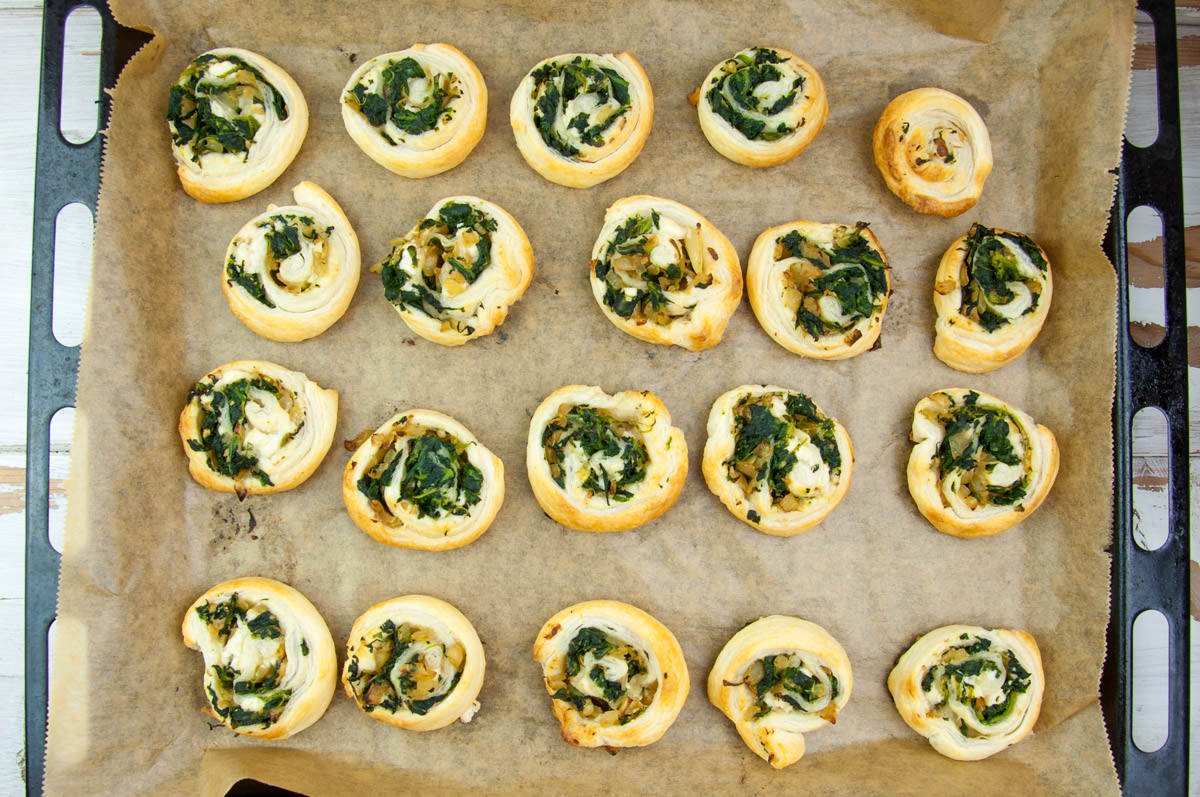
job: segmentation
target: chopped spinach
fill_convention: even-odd
[[[1024,477],[1006,486],[987,485],[983,496],[976,491],[973,475],[980,467],[989,473],[997,463],[1013,466],[1021,464],[1022,458],[1017,455],[1011,436],[1015,431],[1020,436],[1020,426],[999,408],[977,404],[978,394],[969,395],[962,406],[952,408],[940,417],[945,431],[937,450],[939,478],[945,480],[950,474],[962,472],[961,482],[977,500],[994,505],[1012,505],[1024,497],[1028,489],[1028,476]]]
[[[175,147],[188,147],[192,161],[199,163],[202,156],[209,153],[242,153],[243,159],[247,158],[261,125],[260,116],[266,116],[269,108],[280,121],[289,117],[287,105],[279,91],[254,67],[236,55],[206,53],[193,60],[170,88],[166,116]]]
[[[386,511],[382,492],[389,486],[396,486],[398,500],[411,506],[419,517],[465,516],[480,502],[483,485],[482,472],[468,459],[467,446],[445,432],[424,431],[419,435],[397,437],[382,459],[357,481],[357,489],[369,499],[380,503],[379,511]]]
[[[777,239],[780,255],[800,259],[800,268],[793,267],[787,275],[800,297],[794,321],[795,328],[801,328],[816,341],[828,335],[848,332],[863,319],[881,311],[889,293],[888,267],[881,254],[863,233],[868,225],[861,223],[853,227],[843,225],[836,227],[831,245],[817,244],[794,229]],[[825,318],[819,300],[827,296],[836,298],[842,318]]]
[[[570,445],[577,446],[590,461],[581,486],[594,494],[604,495],[607,502],[626,502],[634,497],[633,487],[645,479],[648,453],[640,434],[630,424],[618,421],[604,411],[585,405],[579,405],[572,408],[549,423],[543,432],[542,443],[552,476],[560,488],[566,488],[566,474],[563,469],[564,450]],[[602,454],[601,462],[594,459],[596,454]]]
[[[1014,246],[1023,253],[1042,275],[1047,274],[1048,264],[1038,246],[1024,235],[973,224],[966,238],[964,256],[965,282],[961,289],[960,313],[965,317],[974,319],[990,333],[1014,321],[1002,309],[1017,298],[1012,286],[1021,283],[1029,290],[1030,304],[1022,310],[1021,315],[1033,314],[1039,305],[1043,286],[1041,279],[1022,270],[1018,257],[1011,251]]]
[[[193,451],[206,453],[209,468],[219,474],[236,479],[246,474],[257,479],[264,485],[272,485],[269,475],[257,466],[259,461],[256,451],[245,444],[246,422],[245,407],[248,402],[256,399],[254,393],[271,395],[282,399],[280,389],[274,382],[261,376],[235,380],[218,388],[215,383],[197,385],[192,394],[191,401],[198,401],[200,410],[199,439],[188,439],[188,445]]]
[[[530,72],[533,83],[531,98],[534,104],[533,122],[546,146],[566,158],[574,158],[587,148],[599,147],[605,143],[605,133],[627,114],[631,106],[628,80],[612,68],[598,65],[585,56],[576,56],[568,61],[547,60]],[[586,95],[594,96],[594,104],[588,112],[580,111],[569,120],[564,131],[558,130],[557,123],[571,101]]]
[[[795,104],[798,93],[803,90],[805,79],[800,74],[792,78],[787,91],[777,95],[769,105],[764,105],[755,91],[761,84],[781,81],[785,75],[776,65],[788,60],[769,48],[756,47],[726,61],[705,95],[712,110],[747,139],[773,141],[795,132],[798,127],[782,122],[767,121]]]
[[[381,135],[393,145],[398,142],[386,132],[389,123],[405,134],[417,136],[435,129],[443,121],[448,121],[454,114],[454,102],[461,93],[460,80],[452,73],[441,73],[427,70],[413,58],[407,56],[397,61],[390,61],[382,70],[373,88],[362,82],[357,83],[344,97],[348,105],[362,113],[370,125],[381,129]]]

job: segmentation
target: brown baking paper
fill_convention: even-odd
[[[1108,606],[1115,276],[1101,249],[1125,109],[1133,26],[1131,3],[937,3],[801,2],[553,4],[248,3],[114,1],[119,20],[156,33],[116,86],[97,227],[93,293],[79,381],[78,436],[60,594],[46,783],[49,793],[220,794],[245,775],[313,794],[488,788],[498,791],[673,793],[785,787],[819,793],[1113,793],[1117,788],[1097,698]],[[203,490],[189,478],[175,423],[190,385],[216,366],[242,357],[277,361],[341,392],[337,441],[351,438],[405,407],[429,407],[457,417],[506,463],[507,498],[493,526],[476,542],[452,552],[426,553],[385,547],[354,527],[341,503],[340,476],[350,454],[337,445],[307,483],[289,492],[244,500]],[[641,342],[613,328],[590,297],[587,262],[607,205],[638,192],[673,198],[697,209],[730,238],[744,261],[759,231],[795,219],[870,223],[889,256],[895,285],[879,349],[842,363],[805,360],[772,343],[743,301],[718,347],[698,353]],[[289,582],[316,603],[341,646],[356,615],[392,595],[427,593],[454,603],[472,620],[486,646],[487,670],[476,719],[422,735],[368,720],[339,690],[323,720],[284,743],[236,737],[203,714],[202,658],[180,642],[184,609],[212,584],[254,574]],[[386,303],[378,277],[366,272],[346,317],[316,340],[288,345],[258,338],[231,315],[219,289],[224,250],[242,223],[312,179],[342,203],[372,264],[440,198],[469,192],[497,202],[522,222],[536,252],[535,280],[497,333],[450,350],[415,337]],[[686,435],[692,464],[680,502],[659,519],[626,533],[594,535],[563,529],[538,510],[524,472],[529,414],[548,393],[569,382],[655,391]],[[687,657],[692,695],[660,742],[614,755],[563,743],[530,648],[541,624],[558,609],[589,598],[616,598],[647,610],[675,632]],[[926,393],[957,385],[991,392],[1023,408],[1057,433],[1063,456],[1057,484],[1043,507],[1019,527],[993,538],[965,541],[936,532],[916,511],[904,484],[912,408]],[[732,517],[707,489],[698,470],[709,406],[723,391],[760,381],[803,391],[847,426],[856,450],[853,483],[843,503],[819,527],[792,539],[770,538]],[[312,109],[308,139],[289,170],[258,197],[207,207],[184,195],[173,171],[164,119],[168,86],[195,54],[220,45],[260,51],[291,72]],[[918,634],[954,622],[1028,629],[1043,650],[1048,690],[1034,735],[990,760],[968,764],[945,760],[902,723],[884,686],[888,670]],[[521,161],[508,121],[509,98],[524,72],[550,54],[629,50],[642,62],[655,90],[655,125],[641,156],[619,177],[587,191],[550,185]],[[481,144],[459,168],[426,180],[400,179],[369,161],[343,131],[337,95],[357,62],[417,42],[451,42],[475,60],[489,85],[489,122]],[[721,646],[747,621],[778,612],[819,622],[844,644],[854,668],[854,693],[835,726],[807,735],[807,756],[781,773],[754,756],[704,695],[704,679]],[[1055,269],[1054,307],[1039,340],[1016,362],[983,377],[956,373],[932,357],[932,275],[942,251],[974,221],[1027,232],[1047,250]],[[791,162],[761,171],[736,165],[710,149],[686,98],[716,62],[757,43],[792,49],[818,68],[829,90],[830,120],[810,148]],[[891,97],[932,84],[967,97],[989,125],[997,163],[977,207],[952,220],[917,215],[887,191],[871,159],[871,129]]]

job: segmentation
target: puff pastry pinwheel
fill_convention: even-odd
[[[393,241],[390,255],[371,270],[381,273],[386,297],[413,332],[430,341],[451,347],[491,333],[506,318],[509,308],[522,296],[532,277],[533,253],[528,239],[518,222],[498,205],[473,196],[454,196],[442,200],[404,237]]]
[[[982,760],[1022,740],[1036,723],[1045,686],[1041,658],[1035,639],[1023,630],[991,629],[965,625],[951,625],[932,630],[916,641],[900,658],[886,681],[901,717],[916,732],[926,737],[937,752],[958,761]]]
[[[969,373],[982,373],[996,369],[1016,359],[1037,338],[1049,311],[1053,290],[1050,265],[1044,251],[1024,234],[973,224],[969,232],[955,241],[942,257],[936,274],[933,301],[938,315],[934,348],[935,355],[950,367]]]
[[[707,439],[701,467],[709,488],[734,515],[760,531],[777,536],[794,536],[815,526],[837,506],[849,488],[853,466],[853,450],[847,431],[837,420],[824,414],[808,396],[773,385],[742,385],[716,398],[707,421]]]
[[[622,391],[610,396],[596,386],[568,385],[549,395],[532,414],[527,449],[527,474],[539,505],[552,519],[575,530],[599,532],[627,530],[659,517],[677,501],[687,476],[687,443],[681,430],[673,426],[666,406],[650,391]]]
[[[879,242],[864,222],[855,226],[798,221],[765,230],[755,241],[748,261],[746,281],[750,304],[761,325],[776,342],[793,353],[820,359],[845,359],[869,350],[877,342],[890,293],[890,268]]]
[[[481,706],[476,699],[483,682],[485,666],[484,650],[473,625],[456,607],[427,595],[409,595],[391,599],[371,607],[355,621],[350,633],[342,680],[346,692],[369,717],[400,728],[417,731],[434,731],[458,720],[469,723]]]
[[[891,101],[876,125],[873,140],[875,162],[889,190],[919,213],[951,217],[961,214],[976,204],[993,164],[990,140],[986,126],[972,106],[959,96],[938,88],[921,88],[902,94]]]
[[[339,319],[347,309],[357,287],[362,262],[357,237],[337,202],[318,186],[306,180],[293,189],[295,204],[282,207],[271,206],[242,227],[228,246],[222,278],[222,290],[235,316],[260,336],[279,341],[300,341],[319,335]]]
[[[824,84],[815,68],[793,53],[779,48],[751,47],[736,54],[712,69],[695,95],[701,130],[714,149],[736,163],[756,167],[777,165],[795,157],[809,145],[824,126],[828,116],[828,103]]]
[[[758,619],[739,630],[721,650],[708,677],[707,692],[710,702],[730,718],[747,746],[776,769],[781,769],[800,759],[805,751],[804,734],[834,723],[849,699],[852,687],[852,674],[849,660],[842,646],[821,626],[792,616],[774,615]]]
[[[640,152],[650,132],[653,120],[653,98],[650,83],[639,62],[630,54],[571,54],[550,57],[533,68],[518,85],[510,104],[510,120],[519,150],[527,163],[545,179],[567,187],[586,188],[611,179],[630,165]]]
[[[911,437],[914,443],[907,466],[907,484],[920,513],[940,531],[960,537],[990,536],[1005,531],[1023,520],[1041,504],[1054,484],[1059,462],[1058,446],[1052,432],[1015,407],[989,394],[957,387],[936,392],[920,400],[914,412]]]
[[[234,201],[253,195],[270,185],[288,166],[299,151],[308,127],[308,108],[298,85],[283,69],[261,55],[243,49],[219,48],[204,53],[193,59],[170,89],[166,116],[179,177],[185,191],[198,200],[209,203]]]
[[[244,360],[227,363],[212,371],[190,389],[178,426],[192,477],[203,486],[214,491],[236,493],[240,499],[249,494],[271,493],[291,489],[305,481],[322,461],[331,445],[336,424],[338,392],[322,388],[303,374],[266,361]]]
[[[353,522],[377,541],[401,547],[428,550],[446,550],[467,545],[483,533],[495,517],[504,499],[504,469],[501,461],[464,426],[448,416],[432,410],[412,409],[398,413],[363,438],[344,471],[342,486],[343,499]]]
[[[552,616],[539,631],[533,649],[534,658],[541,666],[554,717],[560,722],[563,739],[574,746],[615,748],[645,746],[657,741],[673,723],[686,700],[690,686],[686,664],[678,641],[663,624],[637,607],[611,600],[592,600],[573,605]]]
[[[205,709],[234,732],[267,740],[283,740],[309,727],[324,714],[337,684],[336,652],[328,627],[316,608],[295,588],[268,578],[247,577],[227,581],[208,590],[188,608],[181,627],[185,646],[202,652],[205,665],[203,684],[207,699]]]
[[[460,164],[480,141],[486,125],[487,89],[479,70],[467,56],[451,45],[441,44],[416,44],[405,50],[379,55],[363,63],[351,76],[341,94],[341,109],[344,126],[360,149],[377,163],[400,176],[422,178],[442,173]]]
[[[651,196],[639,195],[622,198],[609,207],[592,253],[590,280],[594,297],[607,318],[620,329],[640,339],[656,343],[674,344],[695,352],[719,344],[729,320],[741,298],[743,283],[737,251],[723,234],[695,211],[675,201]]]

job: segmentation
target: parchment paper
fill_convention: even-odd
[[[822,794],[1109,793],[1117,788],[1097,699],[1108,605],[1115,279],[1101,248],[1127,94],[1133,25],[1131,2],[798,2],[553,4],[245,2],[114,1],[119,20],[158,35],[128,66],[117,88],[103,176],[91,310],[80,373],[77,452],[62,570],[46,784],[50,793],[221,793],[245,775],[314,794],[464,789],[661,793],[784,787]],[[436,408],[466,423],[507,465],[507,498],[492,528],[467,548],[435,554],[390,548],[359,532],[343,509],[339,480],[349,454],[338,446],[301,488],[244,501],[200,488],[189,479],[175,424],[189,387],[213,367],[239,357],[275,360],[341,392],[337,441],[351,438],[404,407]],[[744,261],[758,232],[787,220],[869,221],[892,261],[894,286],[879,350],[836,364],[802,359],[771,342],[743,301],[719,347],[698,354],[637,341],[606,322],[588,291],[587,261],[606,206],[636,192],[688,203],[729,236]],[[369,720],[339,691],[322,721],[285,743],[261,743],[213,726],[202,712],[201,656],[182,647],[178,627],[189,602],[219,580],[267,575],[297,586],[322,612],[340,646],[359,612],[395,594],[429,593],[458,605],[487,645],[487,671],[476,720],[423,735]],[[536,255],[535,280],[498,333],[453,350],[413,336],[383,298],[380,280],[367,272],[346,317],[316,340],[288,345],[260,339],[232,317],[219,290],[224,249],[239,227],[303,179],[316,181],[342,203],[372,264],[441,197],[470,192],[500,203],[524,225]],[[686,433],[692,465],[681,500],[660,519],[624,534],[591,535],[560,528],[538,509],[526,479],[523,453],[530,413],[545,395],[568,382],[655,391]],[[563,743],[530,648],[542,621],[572,602],[603,597],[631,602],[662,620],[683,643],[692,693],[677,721],[657,744],[612,755]],[[1058,481],[1044,506],[1021,526],[994,538],[964,541],[937,532],[918,515],[904,484],[912,406],[926,393],[958,385],[989,391],[1018,405],[1057,433],[1063,456]],[[736,384],[772,382],[807,393],[849,428],[857,458],[848,496],[821,526],[793,539],[769,538],[733,518],[706,488],[698,468],[710,402]],[[172,167],[164,118],[168,86],[196,53],[227,44],[260,51],[287,69],[304,90],[312,113],[308,139],[288,172],[259,196],[224,206],[203,206],[182,193]],[[1042,646],[1048,687],[1036,733],[1004,754],[972,765],[945,760],[902,723],[885,688],[886,672],[917,635],[951,621],[1028,629]],[[508,122],[509,97],[524,72],[549,54],[633,51],[652,79],[655,126],[642,155],[619,177],[587,191],[545,182],[519,158]],[[475,60],[490,87],[489,121],[483,141],[461,167],[427,180],[400,179],[367,160],[343,130],[336,98],[355,63],[379,53],[435,40],[455,44]],[[781,773],[756,758],[705,696],[703,683],[719,649],[743,623],[769,613],[789,613],[823,624],[847,649],[855,672],[853,695],[835,727],[807,735],[808,755]],[[1055,270],[1055,303],[1039,340],[1019,361],[983,377],[956,373],[932,357],[932,275],[942,251],[974,221],[1027,232],[1048,251]],[[733,164],[708,147],[686,97],[715,63],[755,43],[790,48],[817,66],[829,90],[830,121],[809,149],[788,164],[760,171]],[[919,216],[886,191],[871,158],[871,129],[892,96],[930,84],[964,95],[988,123],[997,163],[978,206],[954,220]]]

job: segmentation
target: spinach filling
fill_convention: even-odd
[[[187,444],[193,451],[206,454],[209,468],[216,473],[236,479],[246,474],[258,479],[263,486],[273,485],[270,476],[259,466],[259,455],[254,447],[246,443],[245,438],[251,427],[246,415],[246,403],[277,404],[292,417],[300,408],[293,403],[289,392],[262,375],[241,379],[218,386],[215,378],[210,382],[197,383],[189,393],[187,401],[198,401],[200,410],[199,439],[188,439]],[[280,446],[285,444],[303,427],[303,420],[290,419],[297,424],[280,440]]]
[[[967,710],[981,727],[996,725],[1011,716],[1018,696],[1028,691],[1032,676],[1011,650],[994,648],[991,640],[963,634],[960,638],[963,643],[948,648],[921,679],[921,690],[930,695],[933,707],[943,709],[942,716],[955,723],[963,736],[969,738],[981,736],[984,732],[950,709],[951,705]],[[980,679],[999,681],[998,691],[989,699],[976,693]]]
[[[826,666],[820,665],[815,667],[798,654],[785,653],[765,657],[754,662],[748,667],[742,683],[755,693],[754,713],[751,718],[756,719],[767,715],[784,704],[791,710],[808,713],[817,713],[832,723],[836,718],[836,708],[833,703],[840,691],[838,679]]]
[[[418,518],[428,517],[465,516],[480,502],[483,485],[482,471],[470,462],[467,453],[468,444],[463,443],[448,433],[425,430],[409,430],[406,435],[395,438],[379,460],[357,483],[357,489],[372,502],[377,502],[380,510],[390,511],[390,496],[384,495],[391,488],[395,489],[396,503],[406,511],[415,511]]]
[[[190,148],[192,161],[198,163],[203,155],[210,153],[243,153],[243,161],[248,158],[250,148],[270,108],[278,120],[286,120],[289,114],[286,103],[277,89],[254,67],[235,55],[210,54],[201,55],[192,61],[170,88],[166,118],[170,126],[174,146]],[[216,74],[209,74],[212,64],[218,64]]]
[[[961,278],[961,314],[976,321],[990,333],[1013,322],[1012,311],[1004,312],[1015,302],[1024,302],[1024,294],[1028,293],[1028,303],[1016,317],[1034,313],[1039,305],[1048,264],[1037,245],[1025,235],[991,229],[975,223],[967,236]],[[1029,264],[1023,264],[1014,247],[1027,257]],[[1037,270],[1031,274],[1030,264]]]
[[[567,62],[547,61],[532,71],[533,86],[531,97],[534,105],[533,122],[546,146],[568,159],[578,156],[586,149],[605,145],[605,133],[626,115],[631,106],[629,84],[615,69],[594,64],[592,60],[579,55]]]
[[[944,428],[944,436],[937,449],[939,477],[942,481],[962,474],[958,494],[975,505],[1011,506],[1026,496],[1029,484],[1028,474],[1007,485],[993,485],[986,478],[1000,464],[1011,466],[1021,465],[1025,459],[1014,448],[1010,434],[1015,432],[1023,444],[1023,451],[1029,451],[1028,442],[1020,432],[1020,426],[1003,410],[978,404],[978,394],[970,390],[961,406],[953,406],[939,418]]]
[[[462,94],[458,79],[453,73],[439,73],[428,71],[411,56],[395,61],[389,61],[372,84],[358,82],[345,96],[346,102],[364,116],[370,125],[379,128],[380,135],[391,144],[397,144],[396,134],[389,134],[389,125],[400,133],[416,136],[436,129],[440,122],[450,121],[454,112],[453,102]],[[397,140],[404,141],[402,135]]]
[[[815,341],[831,334],[848,332],[863,319],[881,311],[889,294],[888,269],[882,255],[863,234],[866,224],[860,223],[854,227],[837,226],[831,246],[821,245],[805,237],[797,230],[792,230],[776,240],[775,261],[788,257],[797,259],[784,274],[785,300],[796,307],[794,324],[797,329],[803,328]],[[827,313],[820,304],[824,297],[835,297],[840,308],[840,316]]]
[[[610,724],[624,725],[641,715],[649,706],[657,690],[657,683],[647,679],[649,671],[645,655],[632,646],[612,639],[603,630],[593,627],[584,627],[577,632],[568,645],[565,661],[565,677],[549,684],[556,689],[552,694],[553,699],[569,703],[586,718],[611,720]]]
[[[757,47],[739,54],[723,63],[720,74],[712,78],[706,97],[713,111],[749,140],[773,141],[795,132],[797,126],[771,119],[795,105],[798,93],[802,91],[805,80],[802,75],[797,75],[788,82],[783,72],[776,66],[789,60],[772,49]],[[762,84],[784,82],[783,90],[768,91],[765,99],[755,92]]]
[[[278,287],[293,294],[300,294],[318,284],[327,272],[328,240],[335,227],[331,226],[320,227],[312,216],[287,213],[272,215],[257,225],[267,244],[267,256],[262,265],[263,272]],[[239,286],[268,309],[276,306],[267,295],[262,275],[231,254],[226,262],[226,277],[229,284]],[[281,264],[289,258],[302,252],[306,241],[311,254],[311,261],[303,271],[300,279],[288,279],[281,271]],[[237,239],[235,245],[245,240]]]
[[[281,688],[280,683],[287,666],[287,657],[278,618],[268,610],[259,606],[260,611],[250,618],[249,613],[256,605],[234,593],[221,602],[206,601],[195,610],[200,619],[213,629],[222,643],[226,643],[239,625],[244,625],[252,639],[280,639],[275,660],[267,664],[261,664],[250,672],[242,672],[232,664],[210,666],[206,678],[206,689],[213,712],[232,728],[248,726],[269,726],[278,721],[292,694],[291,690]]]
[[[382,624],[362,650],[350,656],[347,666],[346,678],[363,710],[369,713],[380,709],[392,714],[403,711],[422,717],[449,696],[461,680],[466,653],[458,643],[447,646],[434,640],[429,630],[403,623],[399,626],[389,619]]]
[[[632,423],[615,419],[605,411],[581,404],[561,413],[547,425],[542,435],[542,445],[553,480],[561,489],[566,489],[566,459],[573,448],[586,457],[586,473],[580,485],[592,496],[603,495],[607,503],[626,502],[635,497],[633,489],[645,479],[648,453],[641,435]]]

